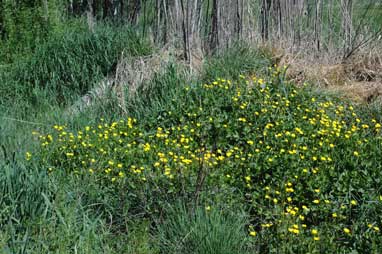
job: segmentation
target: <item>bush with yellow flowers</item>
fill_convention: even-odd
[[[350,246],[372,251],[382,247],[382,236],[378,230],[382,225],[382,203],[381,124],[376,116],[372,117],[361,115],[353,104],[331,97],[312,93],[309,86],[298,87],[283,80],[283,69],[270,67],[267,77],[242,77],[235,81],[220,79],[207,84],[193,84],[182,87],[181,96],[168,108],[164,109],[152,120],[137,120],[131,117],[110,123],[101,120],[99,124],[76,131],[69,130],[66,126],[54,126],[51,133],[40,136],[41,150],[37,160],[49,167],[50,174],[74,175],[81,179],[89,177],[103,186],[111,186],[120,192],[130,193],[134,204],[149,213],[158,211],[164,202],[171,202],[179,197],[198,202],[199,198],[204,195],[204,201],[213,200],[216,193],[230,191],[229,198],[235,197],[248,208],[251,218],[249,234],[254,238],[260,251],[267,252],[281,243],[291,243],[289,251],[310,250],[320,250],[324,252],[332,245],[345,250]],[[220,196],[220,202],[225,202],[224,197]]]

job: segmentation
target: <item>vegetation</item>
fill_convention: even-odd
[[[380,151],[382,147],[381,103],[357,104],[316,88],[315,84],[291,81],[287,77],[288,66],[279,65],[279,56],[273,54],[272,47],[255,47],[245,42],[245,18],[253,9],[241,17],[243,26],[231,26],[234,19],[218,22],[216,12],[227,9],[224,1],[194,1],[199,17],[187,1],[132,1],[37,1],[0,1],[0,253],[217,253],[378,253],[382,246],[382,200]],[[140,69],[132,74],[148,76],[141,84],[118,78],[123,59],[129,67],[160,54],[162,43],[169,43],[165,49],[170,57],[158,60],[164,67],[152,74]],[[190,23],[178,26],[169,23],[177,9],[180,22],[190,10]],[[275,38],[272,11],[259,19],[269,20],[269,43]],[[69,110],[91,93],[96,93],[94,99],[78,111]],[[181,33],[198,19],[191,36],[184,41]],[[198,65],[196,44],[208,54]],[[240,34],[233,33],[222,35],[221,30],[224,24]],[[362,23],[358,12],[353,12],[356,23]],[[308,10],[314,10],[313,2],[308,1]],[[244,1],[237,1],[239,12]],[[150,28],[154,33],[154,38],[149,37]],[[332,10],[341,6],[336,1]],[[373,81],[377,81],[378,73],[372,76]],[[322,15],[329,11],[326,4]],[[344,46],[334,42],[339,49]]]

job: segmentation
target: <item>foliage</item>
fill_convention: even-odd
[[[177,253],[194,254],[240,254],[249,253],[246,247],[248,237],[245,228],[246,220],[242,213],[234,213],[229,210],[225,211],[216,207],[199,207],[193,212],[188,211],[187,208],[178,204],[173,207],[166,213],[167,217],[163,223],[158,226],[157,233],[159,240],[159,245],[162,253],[177,254]]]
[[[224,77],[227,79],[238,79],[241,74],[247,74],[253,72],[259,73],[264,70],[266,66],[271,66],[270,55],[256,48],[252,48],[247,45],[243,43],[237,43],[237,44],[220,53],[212,58],[208,59],[203,70],[202,77],[203,82],[213,82],[216,77]]]
[[[331,252],[336,249],[346,253],[353,249],[375,251],[381,247],[380,236],[381,217],[377,211],[381,208],[382,195],[380,185],[382,163],[378,160],[381,147],[381,124],[374,119],[358,114],[356,108],[347,102],[312,94],[309,87],[299,88],[283,80],[283,68],[276,67],[269,69],[265,77],[252,76],[248,79],[241,75],[237,81],[221,79],[205,84],[196,83],[179,88],[178,100],[165,108],[149,121],[138,121],[133,118],[108,123],[104,121],[76,132],[69,129],[64,125],[56,125],[50,134],[37,134],[41,142],[41,152],[27,155],[28,159],[47,166],[51,175],[72,176],[82,181],[90,181],[112,191],[120,204],[129,204],[128,214],[133,215],[142,213],[154,218],[163,213],[164,204],[172,203],[180,197],[198,203],[200,196],[212,196],[220,190],[230,190],[238,200],[245,202],[250,214],[250,232],[258,238],[256,248],[263,253],[282,248],[287,252],[298,252],[304,250]],[[223,198],[219,202],[231,202]]]
[[[19,1],[0,1],[0,65],[2,64],[11,63],[19,58],[23,58],[26,54],[28,55],[54,31],[58,29],[63,25],[61,20],[63,7],[61,1],[54,0],[46,1],[48,6],[44,6],[43,1],[38,1],[23,0]]]
[[[75,27],[64,32],[58,33],[50,38],[44,43],[38,46],[31,57],[15,63],[10,66],[6,66],[0,76],[1,83],[0,90],[3,95],[3,102],[10,102],[16,100],[25,100],[35,106],[39,104],[40,98],[46,97],[51,99],[51,103],[56,102],[63,104],[71,102],[74,98],[87,92],[95,83],[114,71],[117,63],[122,53],[133,56],[144,55],[150,53],[150,46],[145,42],[139,39],[134,32],[125,27],[112,28],[108,26],[99,26],[94,33],[89,31],[83,27]]]

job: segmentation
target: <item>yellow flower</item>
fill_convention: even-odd
[[[149,143],[145,143],[147,144],[144,144],[144,151],[146,152],[150,151],[151,147]]]
[[[288,228],[288,231],[294,234],[299,234],[300,233],[299,229],[292,227],[293,228]]]
[[[255,236],[257,235],[256,231],[251,231],[249,232],[250,236],[256,237]]]
[[[319,232],[315,229],[312,229],[311,232],[312,235],[317,235],[318,233]]]
[[[351,233],[350,229],[346,228],[343,229],[344,233],[349,234]]]
[[[314,241],[319,241],[320,239],[320,237],[316,236],[312,239],[314,239]]]
[[[359,155],[360,154],[356,151],[353,152],[354,156],[358,157]]]
[[[26,153],[26,160],[29,161],[31,159],[32,155],[31,153],[27,152]]]
[[[357,201],[355,200],[351,200],[351,204],[355,206],[356,204],[357,206]]]

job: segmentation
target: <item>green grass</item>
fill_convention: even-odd
[[[213,254],[242,254],[249,253],[247,246],[249,238],[245,229],[246,220],[245,215],[241,211],[234,212],[230,211],[225,211],[216,207],[211,208],[201,207],[197,207],[194,211],[190,211],[183,205],[176,204],[167,211],[167,216],[163,223],[157,228],[158,245],[162,253],[175,254],[185,253],[186,254],[198,253]]]
[[[2,100],[0,105],[6,103],[14,103],[14,101],[21,101],[26,104],[26,108],[35,108],[45,103],[50,104],[54,103],[65,104],[69,104],[80,95],[82,95],[88,91],[100,80],[115,71],[116,65],[122,54],[126,56],[137,56],[146,55],[151,52],[150,46],[139,38],[132,30],[122,27],[112,27],[100,24],[93,34],[84,27],[80,27],[72,29],[52,35],[48,40],[37,47],[34,52],[29,58],[18,61],[3,68],[4,70],[0,75],[0,90],[3,95]]]
[[[380,182],[382,165],[378,158],[382,144],[377,122],[381,122],[380,105],[357,106],[308,87],[298,88],[284,80],[283,69],[268,68],[272,63],[264,53],[241,45],[208,60],[200,77],[188,77],[183,68],[173,63],[139,89],[137,94],[126,101],[128,116],[122,113],[112,95],[76,115],[64,114],[66,108],[54,98],[54,105],[49,106],[50,98],[44,99],[44,94],[56,94],[55,88],[49,85],[38,88],[40,101],[37,107],[27,96],[25,105],[18,101],[14,108],[6,101],[1,105],[4,110],[0,124],[0,141],[2,148],[0,155],[0,252],[9,253],[274,253],[325,253],[378,252],[382,245],[380,234],[375,227],[382,228],[382,218],[379,212],[382,207]],[[68,85],[68,102],[82,93],[79,87]],[[137,44],[127,44],[132,55],[140,55],[147,51],[134,50]],[[57,51],[44,49],[49,59],[70,59],[52,56]],[[78,72],[76,84],[89,80]],[[313,229],[318,231],[319,241],[314,241]],[[32,153],[29,161],[25,157],[25,151]],[[343,228],[350,228],[351,234],[345,233]],[[78,54],[85,54],[89,50],[81,50]],[[93,65],[84,65],[92,71]],[[32,136],[32,131],[40,133]],[[59,68],[55,72],[62,74]]]

